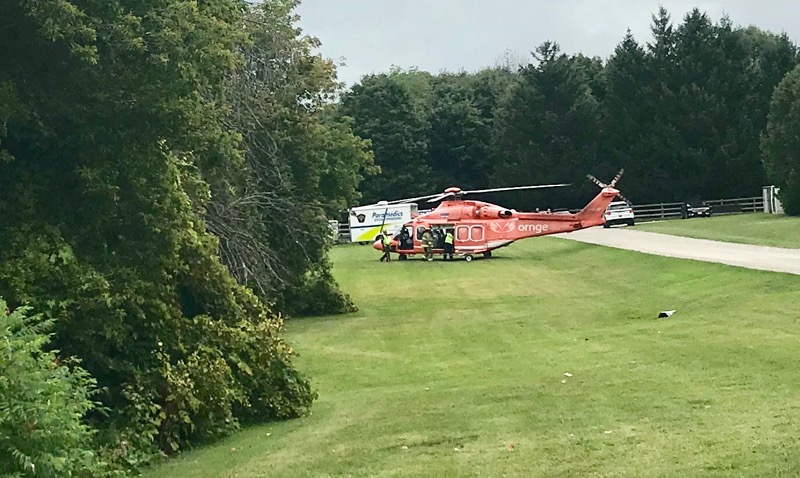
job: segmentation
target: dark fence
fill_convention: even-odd
[[[763,212],[763,200],[762,196],[752,197],[711,200],[704,201],[706,205],[711,207],[712,215],[744,213]],[[634,205],[634,214],[637,219],[659,219],[680,218],[682,207],[684,203],[680,202],[674,203],[660,203],[654,204]]]

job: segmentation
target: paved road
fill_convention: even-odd
[[[570,233],[555,235],[558,237],[617,248],[637,251],[650,254],[720,263],[753,269],[800,274],[800,249],[790,249],[731,243],[681,237],[642,231],[631,228],[620,227],[605,229],[600,226]]]

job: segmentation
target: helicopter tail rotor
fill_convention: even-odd
[[[600,187],[604,189],[609,187],[611,188],[615,188],[617,183],[624,173],[624,169],[620,169],[620,170],[613,179],[610,184],[606,184],[599,180],[595,177],[591,175],[587,175],[588,179]],[[633,203],[618,192],[617,196],[622,200],[632,206]]]
[[[610,184],[610,187],[615,187],[615,186],[618,181],[622,176],[624,172],[624,169],[620,169],[620,170],[614,178]]]
[[[632,207],[633,205],[634,204],[620,193],[619,192],[617,196],[622,200],[625,201],[628,205]]]
[[[608,187],[608,185],[602,182],[590,174],[586,176],[588,179],[597,185],[602,188],[604,188]]]

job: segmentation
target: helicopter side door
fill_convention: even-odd
[[[434,244],[433,248],[436,250],[444,250],[445,238],[448,231],[450,232],[454,231],[452,225],[448,224],[437,224],[432,227],[433,231]]]
[[[438,253],[444,250],[444,244],[446,233],[449,232],[454,233],[454,226],[451,224],[435,224],[431,226],[431,232],[433,239],[433,245],[432,249]],[[425,226],[417,226],[415,233],[415,239],[414,244],[421,244],[422,236],[425,230]]]

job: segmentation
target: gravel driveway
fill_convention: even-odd
[[[641,231],[628,227],[608,228],[595,227],[554,236],[557,237],[611,247],[632,250],[650,254],[710,262],[714,262],[753,269],[800,274],[800,249],[789,249],[722,242],[709,240],[688,238]]]

